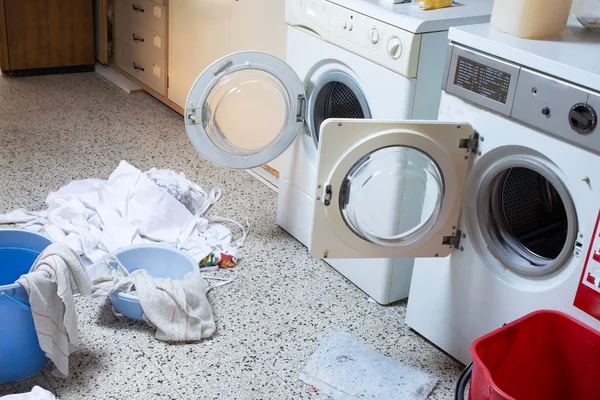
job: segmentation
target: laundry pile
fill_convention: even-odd
[[[236,258],[237,248],[243,245],[248,227],[226,218],[202,216],[221,196],[221,190],[217,187],[208,192],[186,179],[184,174],[172,171],[152,169],[144,173],[123,160],[107,180],[91,179],[74,181],[47,196],[46,203],[48,207],[46,211],[31,211],[20,209],[0,216],[0,224],[14,223],[24,228],[44,234],[54,242],[68,245],[88,265],[101,261],[102,257],[121,248],[137,244],[158,242],[168,244],[187,251],[197,262],[212,254],[226,254]],[[243,233],[240,239],[232,241],[232,232],[220,222],[230,222],[241,228]]]
[[[107,180],[91,179],[74,181],[47,195],[45,211],[31,211],[20,209],[0,216],[0,224],[16,223],[23,228],[44,234],[55,243],[63,246],[59,270],[54,270],[54,279],[61,285],[63,271],[71,276],[82,294],[90,294],[89,274],[93,281],[91,292],[96,296],[107,296],[115,291],[136,295],[142,308],[144,320],[156,329],[156,339],[170,341],[193,341],[210,337],[215,331],[214,317],[206,293],[211,289],[233,281],[238,274],[234,269],[230,278],[210,277],[199,273],[220,268],[231,268],[237,264],[237,249],[244,244],[249,224],[243,225],[231,219],[218,217],[205,217],[204,213],[221,197],[221,189],[215,188],[207,193],[202,188],[186,179],[184,174],[168,170],[151,169],[145,173],[122,160]],[[129,273],[121,264],[119,268],[111,267],[106,260],[119,261],[111,255],[120,249],[147,243],[159,243],[172,246],[188,253],[195,261],[195,271],[188,274],[182,279],[156,278],[143,269]],[[55,299],[48,285],[43,291],[30,290],[40,278],[31,272],[18,281],[28,289],[33,311],[36,304],[47,304],[43,314],[53,321],[58,317],[58,308],[66,313],[64,327],[59,322],[49,336],[40,337],[40,343],[46,354],[45,341],[65,355],[64,360],[53,360],[61,372],[66,375],[68,368],[68,355],[72,344],[78,344],[78,339],[72,327],[76,328],[76,318],[71,300]],[[84,285],[71,268],[73,257],[87,266]],[[233,241],[231,232],[222,222],[232,223],[242,230],[241,238]],[[45,262],[44,272],[50,273],[55,254],[48,255],[46,250],[41,256],[53,256]],[[211,279],[219,282],[210,285],[206,282]],[[55,244],[48,248],[56,252]]]

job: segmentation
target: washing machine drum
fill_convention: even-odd
[[[316,147],[318,146],[321,124],[326,120],[330,118],[365,119],[371,119],[371,113],[366,99],[359,85],[352,77],[345,73],[339,71],[335,71],[327,74],[315,85],[310,95],[308,108],[309,112],[307,123]]]

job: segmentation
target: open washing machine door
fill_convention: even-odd
[[[290,146],[303,127],[306,110],[306,96],[302,82],[290,66],[275,56],[259,52],[241,52],[229,55],[220,59],[207,68],[197,79],[190,90],[186,104],[185,115],[186,130],[191,141],[200,154],[215,164],[230,168],[253,168],[264,164],[276,158]]]
[[[469,124],[416,121],[386,122],[371,120],[331,119],[323,123],[318,159],[310,249],[312,256],[319,258],[389,258],[412,257],[441,257],[449,255],[460,238],[457,226],[462,200],[462,193],[477,137]]]

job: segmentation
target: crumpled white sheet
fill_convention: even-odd
[[[34,386],[31,391],[26,393],[12,394],[4,396],[0,396],[0,399],[5,400],[55,400],[56,398],[52,393],[38,386]]]
[[[161,242],[185,250],[198,261],[213,251],[218,250],[236,256],[237,248],[243,245],[248,228],[230,219],[215,217],[202,217],[203,213],[220,198],[221,190],[217,187],[207,193],[180,174],[167,170],[152,169],[145,174],[125,161],[121,162],[107,180],[91,179],[74,181],[49,194],[46,200],[48,210],[35,212],[19,209],[0,216],[0,224],[15,223],[26,229],[46,234],[53,242],[66,244],[76,253],[82,257],[83,262],[87,265],[100,261],[105,255],[127,246],[152,242]],[[243,235],[237,240],[232,242],[232,232],[225,226],[216,222],[231,222],[242,228]],[[169,193],[170,190],[189,204],[184,205]]]

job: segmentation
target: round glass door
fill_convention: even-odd
[[[230,55],[219,60],[206,69],[198,78],[190,90],[186,105],[186,129],[189,137],[197,150],[206,158],[215,164],[230,168],[251,168],[267,163],[281,154],[293,141],[303,126],[305,101],[304,89],[300,80],[291,67],[281,60],[269,54],[256,52],[243,52]]]
[[[340,208],[344,222],[355,234],[373,243],[386,246],[399,246],[416,241],[426,233],[436,222],[442,207],[444,188],[442,173],[433,159],[423,152],[414,148],[405,146],[391,146],[373,151],[360,159],[347,174],[340,191]]]

